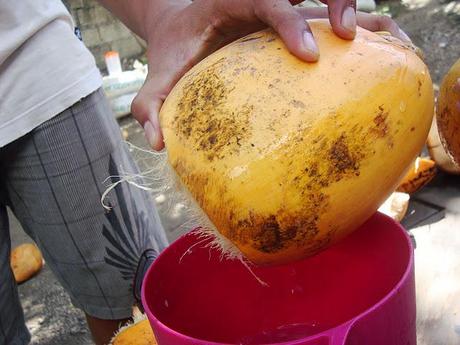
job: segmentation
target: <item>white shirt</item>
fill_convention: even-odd
[[[26,134],[41,124],[50,119],[100,87],[102,83],[100,74],[95,64],[94,58],[85,46],[74,34],[74,26],[69,13],[60,0],[0,0],[0,148]]]

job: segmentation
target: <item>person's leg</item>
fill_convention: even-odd
[[[41,126],[9,147],[9,162],[15,162],[7,167],[7,186],[14,212],[26,231],[38,244],[48,265],[68,292],[74,304],[88,315],[89,324],[98,343],[102,344],[118,325],[119,321],[131,316],[134,301],[132,285],[139,259],[145,250],[150,249],[158,253],[168,244],[156,210],[147,192],[126,184],[121,184],[108,194],[106,202],[113,208],[108,212],[102,205],[101,197],[107,186],[104,182],[109,176],[116,176],[125,173],[139,173],[121,137],[119,128],[101,91],[97,91]]]
[[[14,277],[10,268],[10,253],[11,245],[9,231],[8,218],[5,203],[6,196],[2,187],[2,180],[0,180],[0,344],[17,345],[24,345],[29,343],[30,339],[30,335],[26,327],[22,309],[18,296],[17,288]]]

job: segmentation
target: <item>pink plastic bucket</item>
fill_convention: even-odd
[[[355,232],[344,240],[327,250],[313,257],[290,264],[270,267],[252,267],[253,272],[270,286],[263,286],[239,261],[221,260],[220,254],[202,244],[192,246],[200,240],[194,232],[181,237],[162,253],[149,269],[144,280],[142,291],[142,301],[159,345],[222,344],[235,344],[382,345],[416,345],[415,311],[415,288],[412,244],[404,229],[390,218],[377,213]]]

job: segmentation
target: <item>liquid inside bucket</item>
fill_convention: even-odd
[[[341,242],[316,256],[286,265],[263,267],[250,266],[254,274],[269,286],[262,285],[241,262],[222,259],[219,252],[208,247],[206,242],[196,245],[200,240],[194,231],[171,245],[153,264],[144,282],[144,304],[150,316],[178,334],[205,341],[227,344],[274,344],[306,338],[342,324],[366,311],[384,298],[402,278],[410,260],[410,245],[402,229],[384,216],[377,214],[358,230]]]

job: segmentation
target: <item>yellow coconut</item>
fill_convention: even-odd
[[[144,319],[137,322],[128,324],[121,329],[120,330],[111,341],[111,345],[157,345],[152,329],[148,320]]]
[[[42,269],[43,265],[43,259],[42,255],[40,251],[36,245],[31,243],[26,243],[18,246],[14,248],[11,252],[10,259],[10,263],[15,279],[17,283],[21,283],[31,278]]]
[[[456,163],[460,164],[460,99],[460,91],[455,87],[460,77],[460,58],[452,67],[443,79],[440,89],[437,105],[437,124],[441,140],[446,150],[453,158]]]
[[[412,194],[419,190],[426,185],[435,177],[436,173],[436,162],[428,158],[417,157],[416,159],[398,186],[397,191]]]
[[[311,20],[310,24],[321,51],[320,62],[305,63],[289,53],[278,36],[269,30],[254,33],[227,46],[208,57],[189,71],[177,84],[165,101],[160,114],[160,118],[170,162],[182,181],[219,232],[217,242],[230,240],[246,258],[257,264],[274,264],[302,258],[318,252],[350,233],[371,216],[394,190],[425,142],[432,121],[434,105],[432,84],[427,67],[412,50],[392,39],[359,28],[355,41],[343,41],[333,33],[327,20]]]

